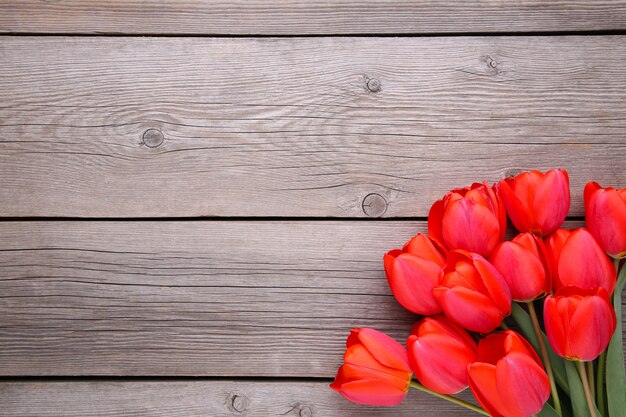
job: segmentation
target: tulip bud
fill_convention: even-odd
[[[486,260],[482,256],[464,251],[459,250],[450,252],[448,262],[443,271],[444,275],[441,284],[433,290],[435,297],[441,306],[446,316],[454,322],[471,331],[486,333],[494,330],[511,311],[511,295],[509,289],[500,272]]]
[[[607,291],[603,288],[585,289],[570,286],[562,288],[553,295],[546,298],[544,306],[544,323],[550,344],[556,354],[571,360],[592,361],[606,349],[617,324],[615,312],[610,301]]]
[[[503,332],[491,334],[479,342],[477,360],[469,366],[467,371],[469,386],[480,405],[494,417],[528,417],[539,412],[550,396],[550,387],[548,377],[536,353],[525,339],[513,331],[508,330]]]
[[[614,258],[622,258],[626,257],[626,188],[619,190],[610,187],[606,188],[601,188],[599,184],[594,182],[590,182],[585,186],[584,195],[586,219],[586,225],[604,251]]]
[[[512,300],[527,302],[551,292],[551,276],[550,259],[545,246],[541,240],[531,233],[527,232],[517,236],[512,240],[501,243],[493,252],[489,260],[501,273],[511,292]]]
[[[580,228],[573,231],[558,229],[546,239],[545,243],[554,265],[553,290],[556,291],[565,286],[574,286],[585,289],[591,289],[602,286],[610,295],[616,286],[616,270],[610,259],[605,253],[588,230],[584,228]]]
[[[428,220],[428,229],[430,235],[447,246],[450,250],[461,249],[487,256],[504,238],[506,226],[506,215],[503,204],[497,191],[486,183],[480,184],[475,183],[470,187],[450,191],[442,199],[435,202],[431,208]]]
[[[369,405],[392,406],[401,403],[407,393],[412,376],[406,350],[402,345],[390,337],[373,329],[363,328],[352,330],[346,342],[347,347],[344,357],[344,363],[339,369],[334,381],[329,387],[338,392],[347,399],[356,403]]]
[[[524,172],[513,178],[507,178],[500,181],[498,185],[508,215],[517,230],[521,232],[531,232],[540,236],[544,236],[552,232],[561,226],[565,219],[570,206],[569,178],[566,170],[549,170],[544,174],[538,171]]]
[[[446,251],[434,240],[422,234],[418,234],[409,241],[402,250],[392,250],[384,256],[385,271],[389,285],[398,302],[407,309],[417,314],[430,315],[441,312],[441,308],[434,298],[432,289],[439,284],[441,274],[446,258]]]
[[[417,379],[426,387],[436,392],[444,394],[451,394],[459,392],[467,387],[467,366],[475,360],[477,345],[466,330],[446,319],[443,315],[424,318],[413,327],[412,333],[407,340],[407,348],[411,367]]]

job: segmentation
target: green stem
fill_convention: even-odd
[[[606,350],[599,357],[598,367],[596,377],[596,399],[599,411],[605,415],[607,415],[606,410],[605,398],[604,391],[606,360],[607,355]]]
[[[534,305],[532,301],[527,303],[527,304],[535,333],[537,336],[540,351],[549,380],[552,398],[553,398],[554,406],[555,411],[560,415],[562,415],[561,406],[559,397],[553,373],[545,344]]]
[[[478,413],[488,416],[490,414],[481,408],[475,405],[459,399],[449,395],[443,394],[438,393],[429,389],[415,381],[411,381],[410,384],[411,387],[422,391],[446,400],[456,404]]]
[[[508,325],[503,321],[502,321],[500,325],[500,327],[504,330],[508,330],[510,329]]]
[[[583,386],[584,391],[586,400],[588,405],[591,417],[597,417],[596,412],[595,413],[596,408],[591,396],[591,393],[589,385],[588,378],[585,366],[582,361],[575,361],[578,368]]]
[[[587,373],[590,390],[592,399],[595,403],[596,400],[595,395],[595,383],[594,372],[593,361],[590,361],[586,363],[587,369],[586,368]]]

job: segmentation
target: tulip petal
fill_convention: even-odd
[[[559,228],[564,221],[569,210],[570,204],[569,177],[565,170],[549,170],[541,180],[537,182],[536,187],[533,204],[533,210],[535,218],[535,222],[541,229],[541,234],[544,235],[548,234]]]
[[[490,261],[497,270],[501,272],[502,276],[510,290],[511,296],[515,301],[529,301],[534,299],[543,294],[547,291],[547,283],[548,279],[546,267],[537,255],[516,242],[512,241],[507,241],[498,246],[490,258]]]
[[[504,403],[505,399],[500,397],[496,382],[496,366],[491,364],[476,362],[469,365],[467,370],[469,387],[480,405],[493,417],[505,417],[500,410],[505,410]]]
[[[449,203],[443,216],[442,234],[444,240],[450,249],[463,249],[483,255],[488,255],[495,247],[499,243],[500,231],[500,225],[497,218],[494,214],[487,206],[478,204],[475,200],[465,198]]]
[[[341,385],[339,389],[339,393],[349,400],[359,404],[383,406],[392,406],[400,404],[403,400],[406,394],[406,390],[401,390],[393,386],[378,380],[358,380]]]
[[[494,365],[507,353],[505,349],[505,341],[508,336],[507,332],[496,332],[498,333],[493,333],[482,339],[477,348],[477,361]]]
[[[498,188],[508,215],[511,221],[517,230],[521,232],[530,231],[533,220],[532,213],[527,206],[528,206],[528,200],[526,196],[523,196],[526,200],[523,200],[516,195],[516,191],[511,186],[512,179],[504,179],[498,183]]]
[[[435,287],[434,293],[447,317],[461,326],[466,329],[477,332],[486,333],[490,332],[500,325],[504,315],[500,310],[489,298],[482,294],[471,290],[467,288],[459,287],[450,288],[444,287]]]
[[[498,238],[498,242],[503,241],[505,236],[506,230],[506,212],[504,204],[501,198],[500,192],[497,185],[491,186],[490,187],[486,181],[482,183],[483,189],[486,194],[488,198],[488,205],[495,216],[499,224],[500,233]]]
[[[426,387],[437,392],[445,394],[451,394],[459,392],[467,387],[466,367],[475,359],[475,351],[466,344],[448,334],[443,333],[439,334],[429,334],[422,337],[410,336],[407,342],[411,366],[417,379]]]
[[[400,371],[395,369],[385,367],[384,365],[379,364],[374,367],[370,367],[365,364],[354,363],[346,363],[341,366],[336,376],[334,383],[338,386],[350,382],[361,380],[378,380],[395,387],[399,389],[406,389],[410,376],[407,372]]]
[[[558,263],[558,280],[561,285],[571,285],[586,289],[590,289],[598,287],[603,287],[610,295],[613,291],[616,283],[616,273],[614,265],[609,259],[588,230],[584,228],[580,228],[571,233],[561,250]]]
[[[602,188],[597,182],[590,182],[588,183],[587,183],[584,189],[584,203],[586,207],[587,207],[592,198],[593,194],[598,190]]]
[[[472,347],[473,350],[476,350],[476,343],[467,331],[457,324],[449,320],[442,314],[437,316],[427,317],[416,324],[418,330],[417,334],[421,336],[431,333],[445,333],[455,338],[460,342]]]
[[[402,345],[389,336],[385,334],[369,328],[363,328],[355,335],[358,339],[373,357],[382,364],[388,367],[409,372],[410,368],[407,355],[406,350]],[[353,332],[348,338],[353,337]]]
[[[511,294],[506,282],[500,273],[495,267],[482,257],[476,255],[473,257],[475,269],[480,273],[484,286],[492,301],[498,306],[505,316],[509,314],[511,310]]]
[[[361,343],[356,343],[347,348],[344,354],[344,364],[341,368],[341,377],[350,380],[362,378],[371,378],[377,375],[383,375],[401,372],[386,366],[378,362],[366,348]]]
[[[505,351],[508,353],[516,352],[526,355],[532,359],[543,369],[543,364],[540,359],[537,353],[530,343],[522,336],[518,333],[510,330],[504,332],[508,335],[504,343]]]
[[[550,388],[547,375],[541,366],[540,366],[529,356],[522,353],[512,352],[503,357],[496,366],[496,377],[498,393],[499,398],[505,399],[506,413],[507,417],[528,417],[539,412],[550,395]]]
[[[440,242],[445,243],[443,237],[442,228],[444,205],[442,200],[437,200],[431,207],[428,217],[428,234]]]
[[[561,318],[556,299],[550,295],[545,299],[544,306],[544,323],[549,343],[555,353],[562,357],[566,357],[567,332],[564,321]]]
[[[614,257],[622,257],[626,252],[626,201],[622,195],[616,190],[612,188],[601,189],[597,183],[589,183],[585,188],[585,203],[587,226],[602,248],[610,255]],[[624,195],[626,197],[626,189],[623,189]]]
[[[391,289],[398,302],[407,309],[418,314],[429,315],[435,314],[441,311],[441,308],[434,298],[432,291],[435,286],[438,285],[441,272],[441,267],[435,262],[408,253],[404,253],[399,255],[394,259],[392,255],[385,255],[385,262],[388,282]]]
[[[570,318],[570,330],[569,334],[570,342],[576,358],[585,361],[589,361],[593,360],[603,352],[607,347],[614,331],[616,327],[616,317],[607,295],[606,298],[598,296],[583,297],[578,304],[574,313]]]
[[[409,253],[434,262],[441,267],[445,266],[446,261],[444,249],[439,242],[435,241],[430,237],[420,233],[411,239],[405,246],[403,250]]]

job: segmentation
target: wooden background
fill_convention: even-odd
[[[331,0],[318,4],[303,0],[250,1],[190,0],[162,1],[0,1],[0,416],[338,416],[466,416],[467,412],[415,391],[399,409],[383,409],[352,405],[327,388],[342,358],[345,338],[351,327],[371,326],[404,340],[415,317],[396,305],[384,278],[381,255],[424,229],[429,206],[447,190],[479,180],[494,181],[525,169],[568,168],[572,185],[571,227],[583,217],[582,189],[588,179],[614,186],[626,184],[626,1],[418,1]]]

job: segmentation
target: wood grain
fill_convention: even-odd
[[[402,342],[409,332],[415,317],[398,306],[388,288],[382,266],[382,254],[403,244],[413,233],[426,230],[423,222],[396,222],[332,221],[316,222],[235,221],[224,222],[166,221],[120,222],[0,222],[0,375],[114,375],[267,376],[332,377],[342,359],[346,334],[354,327],[371,327],[384,331]]]
[[[153,0],[116,0],[104,2],[93,0],[63,0],[51,1],[23,0],[19,1],[1,0],[0,5],[0,32],[27,33],[143,34],[299,35],[422,33],[503,32],[606,30],[626,29],[626,3],[622,0],[597,0],[593,1],[563,0],[527,0],[512,2],[481,0],[454,1],[450,0],[397,0],[389,1],[361,0],[357,1],[339,0],[312,3],[306,0],[275,0],[270,2],[257,0],[179,0],[164,2]]]
[[[493,182],[518,169],[569,168],[572,186],[572,216],[583,214],[582,188],[589,179],[613,186],[626,183],[624,130],[626,114],[626,36],[603,37],[383,38],[293,38],[285,39],[5,37],[0,44],[0,179],[0,216],[140,217],[229,216],[413,217],[427,215],[430,205],[449,189],[484,179]],[[363,201],[373,192],[374,200]]]
[[[328,387],[329,382],[265,381],[226,380],[220,381],[130,381],[34,382],[0,382],[1,417],[93,417],[97,416],[152,417],[222,417],[235,416],[258,417],[278,416],[295,417],[355,417],[359,416],[384,417],[407,417],[472,416],[471,412],[442,400],[420,392],[412,391],[399,407],[375,407],[353,404],[342,398]],[[466,400],[471,398],[470,392],[463,392],[460,396]]]

